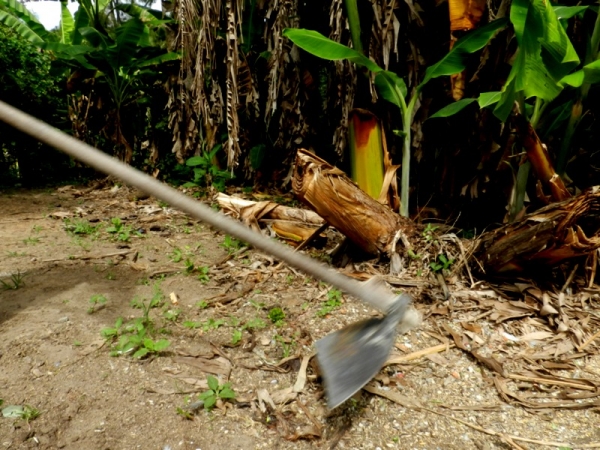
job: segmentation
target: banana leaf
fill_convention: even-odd
[[[564,28],[559,21],[550,3],[543,0],[514,0],[511,7],[510,18],[514,28],[515,36],[519,46],[513,66],[503,90],[503,94],[494,111],[495,115],[501,120],[506,120],[518,95],[523,94],[525,98],[536,97],[550,102],[561,92],[562,86],[557,82],[579,64],[579,59],[568,37]]]
[[[60,42],[64,44],[68,44],[72,43],[74,30],[75,30],[75,23],[70,11],[69,10],[66,2],[61,2],[61,20],[59,29],[60,33]]]
[[[425,76],[417,89],[421,89],[425,84],[432,79],[442,76],[449,76],[461,72],[465,67],[466,58],[468,54],[473,53],[483,48],[496,33],[507,24],[507,19],[498,19],[478,29],[470,32],[456,42],[452,49],[448,54],[437,63],[427,68]]]
[[[22,4],[15,0],[0,0],[0,22],[13,30],[25,39],[37,44],[43,42],[48,36],[48,32],[33,14]]]

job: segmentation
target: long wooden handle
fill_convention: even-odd
[[[395,296],[388,290],[374,283],[360,283],[331,269],[327,266],[300,253],[295,253],[287,247],[256,232],[193,199],[186,196],[174,189],[98,150],[5,103],[0,100],[0,119],[23,132],[28,134],[42,142],[68,154],[73,157],[104,173],[114,176],[131,185],[206,223],[250,244],[268,254],[272,255],[318,280],[324,281],[384,312],[388,311],[394,303]]]

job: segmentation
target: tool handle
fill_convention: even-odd
[[[256,248],[279,259],[313,277],[326,282],[384,312],[390,309],[396,297],[390,292],[380,288],[374,290],[372,285],[358,282],[331,269],[327,266],[289,248],[260,234],[191,198],[106,154],[9,105],[0,100],[0,119],[23,132],[28,134],[42,142],[66,153],[100,171],[116,177],[133,186],[206,223],[250,244]]]

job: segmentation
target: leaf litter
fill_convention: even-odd
[[[233,327],[227,326],[205,333],[175,328],[173,354],[149,360],[148,368],[164,359],[168,363],[151,384],[143,383],[145,393],[172,397],[206,390],[208,373],[227,379],[239,393],[234,410],[217,408],[214,413],[222,425],[238,420],[245,424],[244,432],[272,432],[264,442],[279,442],[280,448],[302,448],[302,442],[323,441],[331,448],[368,448],[370,443],[395,449],[394,436],[401,436],[404,448],[431,448],[448,441],[448,448],[482,448],[482,446],[522,448],[526,445],[580,448],[599,447],[600,437],[593,433],[593,417],[581,414],[597,411],[600,404],[600,370],[598,362],[599,328],[594,306],[600,296],[598,287],[574,274],[566,287],[524,280],[496,283],[473,280],[461,260],[468,251],[468,242],[445,239],[443,252],[457,259],[455,268],[443,276],[450,295],[446,299],[435,277],[415,274],[415,267],[406,260],[399,274],[389,276],[385,262],[355,262],[341,270],[362,280],[379,273],[393,286],[412,292],[425,319],[421,328],[397,337],[396,346],[383,370],[364,390],[335,411],[327,412],[312,352],[313,341],[356,320],[375,314],[356,302],[344,297],[340,306],[323,319],[315,315],[328,290],[267,257],[247,249],[226,260],[222,258],[210,267],[212,295],[192,295],[190,279],[176,275],[164,281],[187,315],[196,320],[243,315],[246,321],[274,306],[282,306],[288,318],[284,326],[244,331],[243,340],[255,344],[226,348]],[[98,211],[131,211],[135,204],[116,197],[104,204],[105,191],[90,191],[87,214],[98,215]],[[183,216],[166,212],[153,223],[160,222],[164,240],[182,235],[175,223],[187,220]],[[148,262],[150,274],[172,263],[167,259]],[[95,260],[101,263],[112,247],[94,249]],[[342,238],[331,228],[325,232],[331,245]],[[82,355],[101,355],[103,351],[95,344]],[[137,223],[144,224],[145,209],[136,209]],[[205,298],[207,309],[196,311],[192,305]],[[79,264],[64,257],[53,264]],[[551,422],[538,419],[553,410]],[[111,257],[119,265],[129,261],[126,253],[123,260]],[[280,343],[290,346],[287,356]],[[63,220],[63,214],[46,220]],[[119,358],[118,365],[130,364]],[[203,422],[201,413],[194,419]],[[272,441],[277,436],[284,441]]]

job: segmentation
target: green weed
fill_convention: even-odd
[[[229,171],[220,169],[217,163],[216,155],[222,147],[221,144],[217,144],[212,150],[208,151],[204,150],[201,155],[191,157],[186,162],[186,166],[193,168],[193,181],[185,183],[182,187],[207,187],[212,186],[220,192],[224,191],[226,182],[234,177]]]
[[[282,325],[285,318],[286,317],[284,312],[281,308],[277,307],[270,309],[268,313],[268,316],[272,323],[276,325],[276,326],[280,326]]]
[[[237,345],[241,340],[243,335],[243,331],[239,329],[235,329],[232,333],[232,345]]]
[[[23,280],[24,276],[18,269],[16,273],[10,275],[9,281],[0,280],[1,285],[3,290],[17,290],[25,284]]]
[[[114,236],[117,241],[124,242],[129,242],[132,235],[141,236],[139,232],[133,230],[131,226],[123,224],[120,218],[112,218],[111,223],[112,225],[106,228],[106,232]]]
[[[210,281],[209,272],[210,268],[206,266],[202,266],[202,267],[197,268],[198,276],[198,280],[202,282],[204,284],[208,283]]]
[[[454,263],[454,259],[450,259],[444,254],[440,254],[435,262],[431,262],[430,264],[430,268],[435,272],[442,272],[449,269],[452,264]]]
[[[63,225],[68,234],[75,235],[96,236],[99,231],[100,225],[91,225],[88,221],[81,219],[71,219],[67,218],[63,220]]]
[[[204,392],[197,397],[204,402],[204,409],[207,411],[211,411],[214,407],[219,399],[226,401],[230,401],[235,400],[236,394],[232,388],[231,390],[231,383],[226,383],[220,386],[218,379],[209,375],[207,379],[209,390]]]
[[[321,308],[317,312],[317,316],[321,317],[325,317],[340,306],[341,306],[342,292],[336,289],[330,289],[327,294],[327,301],[323,302]]]
[[[235,238],[228,235],[226,235],[224,239],[223,243],[219,244],[230,254],[232,254],[244,247],[245,245],[243,242]]]
[[[105,307],[106,303],[107,303],[107,299],[104,295],[100,294],[96,294],[91,296],[90,301],[89,299],[90,306],[87,311],[88,314],[92,314],[97,311]]]

